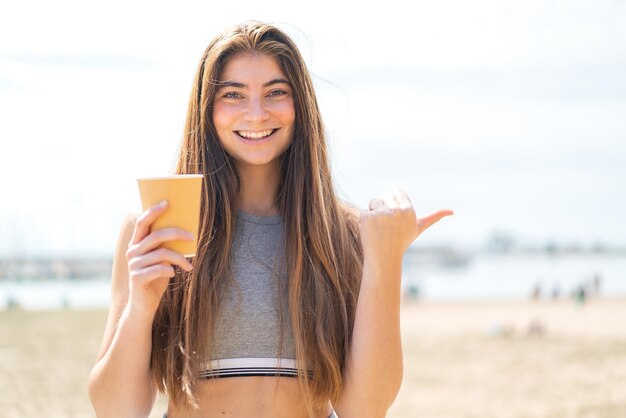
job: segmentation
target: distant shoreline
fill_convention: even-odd
[[[597,257],[626,258],[626,248],[615,247],[587,248],[576,246],[564,246],[560,247],[525,247],[502,249],[480,250],[462,250],[451,247],[410,247],[404,257],[405,262],[419,262],[420,264],[437,265],[441,267],[463,267],[478,257],[503,258],[532,256],[558,258]],[[71,257],[27,257],[10,257],[0,258],[0,282],[7,280],[52,280],[99,279],[110,276],[112,269],[113,257],[95,257],[91,258]]]
[[[473,255],[435,250],[425,251],[412,249],[404,256],[402,284],[404,296],[408,300],[425,301],[458,301],[503,300],[522,301],[532,299],[558,301],[578,298],[613,297],[626,296],[626,257],[604,254],[566,255],[526,254],[483,254]],[[83,260],[13,261],[3,269],[0,264],[0,310],[19,308],[27,310],[99,308],[106,308],[109,303],[112,260],[106,259]]]

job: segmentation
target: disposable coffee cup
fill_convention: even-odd
[[[192,175],[176,175],[163,177],[141,178],[137,179],[142,206],[144,211],[164,200],[168,200],[168,206],[164,213],[159,216],[151,226],[151,232],[155,230],[172,227],[181,228],[192,233],[194,237],[193,241],[186,241],[178,240],[165,242],[161,247],[171,249],[187,257],[192,257],[196,255],[200,217],[200,207],[203,175],[199,174]]]

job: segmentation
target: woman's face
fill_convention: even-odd
[[[233,55],[227,62],[220,77],[220,83],[214,99],[213,120],[221,144],[236,161],[240,169],[247,165],[256,166],[278,163],[280,157],[291,143],[294,130],[295,112],[292,87],[275,59],[267,55],[259,53],[253,54],[246,54]]]

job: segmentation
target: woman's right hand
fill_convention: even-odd
[[[142,213],[137,219],[132,237],[126,254],[129,276],[129,291],[128,308],[132,311],[138,311],[147,315],[154,315],[171,278],[175,276],[173,265],[177,265],[186,271],[192,271],[192,265],[182,254],[166,248],[159,248],[161,244],[167,241],[178,240],[190,241],[194,239],[193,235],[189,232],[179,228],[164,228],[150,232],[150,227],[159,216],[164,213],[168,205],[165,200]]]

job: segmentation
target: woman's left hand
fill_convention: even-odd
[[[418,218],[407,194],[402,190],[397,189],[390,197],[372,199],[369,204],[369,210],[362,210],[360,216],[360,226],[361,238],[364,254],[366,260],[390,261],[401,261],[404,253],[412,242],[425,230],[445,216],[453,215],[453,211],[448,209],[437,210]]]

